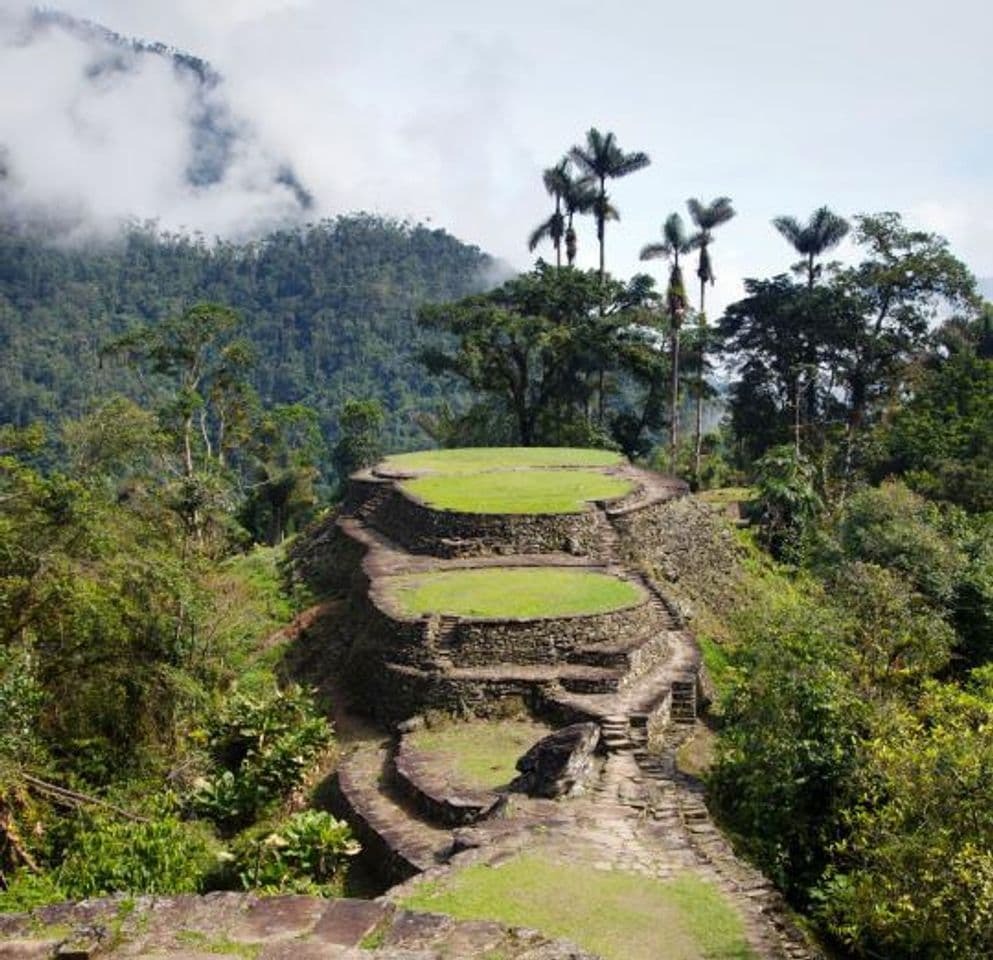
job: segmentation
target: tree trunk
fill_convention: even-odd
[[[199,419],[200,423],[200,431],[204,442],[206,455],[208,461],[212,458],[213,452],[212,444],[210,439],[207,421],[207,414],[206,407],[201,407]]]
[[[705,279],[701,277],[700,296],[700,342],[698,350],[699,364],[695,418],[694,455],[693,477],[699,489],[700,468],[702,449],[702,413],[704,386],[705,342],[703,338],[703,331],[706,325],[705,304]]]
[[[679,330],[675,318],[672,318],[673,325],[672,340],[672,370],[671,393],[670,430],[670,454],[669,465],[670,473],[675,477],[679,436]]]
[[[600,176],[600,191],[601,203],[598,218],[599,262],[599,276],[600,284],[603,284],[605,276],[605,233],[606,211],[605,182],[605,178]]]
[[[194,473],[194,468],[192,450],[192,415],[188,415],[184,421],[184,428],[183,432],[184,444],[184,463],[185,473],[187,477],[192,477]]]
[[[801,418],[800,414],[801,402],[801,378],[798,374],[795,378],[794,389],[794,439],[795,451],[798,458],[801,454],[801,444],[800,440],[801,426]]]

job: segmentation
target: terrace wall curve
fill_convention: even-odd
[[[467,557],[497,554],[571,553],[576,554],[593,554],[597,545],[597,521],[593,505],[578,514],[498,514],[468,513],[430,507],[395,486],[391,486],[367,518],[371,526],[410,553],[431,555],[443,558]]]

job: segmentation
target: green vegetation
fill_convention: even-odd
[[[459,784],[472,789],[492,789],[505,786],[517,775],[516,762],[532,745],[548,733],[548,728],[534,722],[515,720],[495,720],[447,724],[443,726],[424,729],[408,736],[409,741],[417,750],[436,755],[438,764],[450,764],[453,779]]]
[[[634,584],[607,574],[587,570],[558,567],[493,567],[396,576],[384,581],[390,595],[407,614],[416,616],[433,613],[485,618],[529,618],[601,613],[637,605],[643,598],[642,590]]]
[[[617,871],[597,871],[536,854],[518,857],[497,867],[471,865],[443,881],[421,884],[403,903],[408,908],[444,913],[459,919],[487,919],[541,930],[547,934],[564,937],[610,960],[656,960],[663,949],[667,960],[747,960],[754,956],[745,939],[743,922],[712,885],[688,875],[664,882]]]
[[[0,227],[0,328],[5,332],[0,358],[0,422],[23,426],[41,420],[53,426],[63,417],[79,418],[114,392],[157,406],[162,399],[156,378],[141,381],[134,369],[100,359],[105,344],[136,327],[153,326],[203,300],[227,305],[242,317],[241,335],[251,346],[256,360],[247,377],[251,388],[271,406],[302,403],[317,412],[320,430],[331,445],[338,436],[337,412],[349,397],[378,399],[386,410],[385,437],[389,449],[412,448],[424,441],[411,416],[461,399],[429,377],[412,361],[424,342],[413,315],[420,304],[461,297],[481,288],[491,258],[440,230],[360,214],[282,231],[245,243],[219,242],[133,229],[117,245],[68,247],[21,235],[9,220]]]
[[[268,837],[283,829],[282,805],[333,747],[332,732],[307,691],[279,684],[277,669],[284,642],[277,632],[297,610],[300,599],[287,595],[280,570],[281,552],[265,546],[228,558],[236,522],[224,503],[176,498],[175,476],[183,476],[184,422],[157,431],[155,419],[125,400],[83,420],[66,423],[63,435],[74,469],[71,477],[45,466],[44,431],[0,428],[0,771],[0,910],[117,892],[173,893],[242,886],[244,878],[228,865],[242,842],[236,831],[263,829]],[[290,819],[299,855],[287,877],[332,891],[340,889],[350,842],[346,825],[304,830]],[[194,480],[217,475],[194,462]],[[335,876],[309,869],[333,860]],[[271,871],[259,881],[273,886]]]
[[[623,461],[621,455],[613,451],[584,448],[556,447],[472,447],[419,452],[395,455],[386,458],[381,465],[386,471],[402,473],[460,474],[528,467],[606,467],[620,465]]]
[[[435,508],[467,513],[528,514],[578,513],[584,511],[587,501],[617,499],[633,490],[633,483],[626,479],[588,470],[552,470],[532,469],[527,470],[445,475],[428,475],[402,482],[403,489]]]

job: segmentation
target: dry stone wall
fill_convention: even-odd
[[[642,634],[652,628],[654,610],[646,598],[635,607],[601,614],[528,620],[516,619],[487,620],[453,619],[443,640],[444,653],[458,666],[485,665],[497,662],[520,664],[560,663],[580,647],[608,642],[619,637]]]
[[[415,500],[397,488],[391,488],[371,512],[368,519],[374,528],[411,553],[432,555],[443,558],[491,555],[566,552],[576,554],[593,553],[597,542],[596,518],[592,508],[576,514],[531,515],[527,514],[473,514],[432,508]],[[354,499],[361,499],[363,492],[355,492]]]

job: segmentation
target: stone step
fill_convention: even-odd
[[[668,713],[671,696],[671,684],[675,674],[680,676],[684,670],[681,658],[672,657],[626,684],[615,693],[603,695],[586,695],[564,691],[550,693],[549,699],[564,715],[588,718],[598,722],[609,716],[638,716],[637,726],[646,726],[650,717],[662,711]]]
[[[406,802],[415,809],[420,817],[433,824],[451,827],[459,827],[474,823],[489,816],[499,805],[502,799],[498,793],[466,788],[452,782],[450,775],[440,768],[437,760],[413,748],[408,739],[403,737],[398,748],[387,763],[393,786]]]
[[[381,746],[364,745],[341,761],[335,778],[331,801],[332,810],[336,815],[349,821],[364,849],[364,859],[371,869],[391,883],[401,882],[444,861],[453,845],[451,831],[425,822],[388,790],[387,750]]]
[[[578,647],[570,652],[567,657],[567,662],[620,669],[625,672],[627,682],[642,674],[663,659],[668,653],[666,629],[653,629],[647,632],[607,643],[591,644]]]
[[[577,692],[603,693],[616,690],[621,677],[620,671],[575,664],[498,664],[490,666],[468,667],[455,667],[444,674],[452,680],[486,683],[520,682],[540,684],[560,683],[563,688]]]

